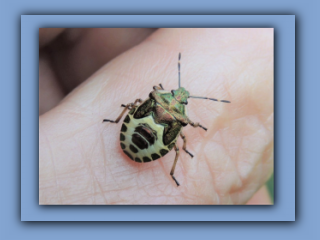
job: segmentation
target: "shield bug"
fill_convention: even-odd
[[[118,123],[128,109],[129,111],[124,120],[121,128],[120,139],[120,145],[124,153],[133,161],[141,163],[147,163],[158,159],[164,156],[170,151],[174,149],[176,153],[173,165],[170,174],[178,187],[180,185],[174,176],[175,169],[179,156],[179,148],[177,144],[177,138],[180,136],[183,140],[183,145],[182,149],[192,157],[194,156],[186,149],[187,140],[181,129],[189,124],[194,127],[199,127],[207,131],[207,129],[199,123],[191,121],[186,114],[186,106],[188,103],[187,98],[193,98],[204,99],[226,103],[230,103],[230,101],[212,98],[195,96],[191,96],[185,88],[181,87],[180,68],[180,63],[181,55],[179,52],[178,63],[178,83],[179,87],[177,90],[165,91],[161,84],[153,87],[154,91],[151,92],[146,100],[136,99],[135,102],[124,105],[120,105],[125,108],[116,120],[103,119],[103,122]]]

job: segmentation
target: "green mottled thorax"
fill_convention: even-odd
[[[159,95],[161,98],[166,104],[167,110],[170,112],[176,112],[184,115],[185,113],[185,106],[183,105],[187,104],[187,99],[189,96],[189,92],[182,88],[183,87],[180,88],[176,90],[172,90],[172,94],[170,93],[160,93]]]
[[[185,104],[187,104],[187,99],[189,95],[189,91],[188,93],[184,88],[180,88],[177,90],[173,90],[170,92],[168,92],[154,91],[150,93],[150,98],[155,100],[158,104],[164,108],[167,112],[169,114],[182,124],[182,126],[186,126],[188,123],[188,119],[186,115],[185,108]],[[164,118],[163,114],[160,114],[160,112],[157,112],[157,117],[162,119]]]
[[[180,87],[180,88],[176,90],[172,90],[172,94],[173,92],[174,97],[179,103],[187,105],[185,104],[187,104],[187,100],[189,96],[189,92],[185,89],[182,87]]]

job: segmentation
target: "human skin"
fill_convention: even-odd
[[[109,29],[73,30],[56,29],[54,33],[47,30],[40,30],[40,48],[39,135],[39,204],[261,204],[271,204],[264,185],[273,171],[273,29],[256,29]],[[161,83],[166,90],[178,89],[178,78],[177,63],[179,51],[182,55],[181,64],[181,84],[193,95],[230,100],[231,104],[198,99],[189,99],[187,104],[189,118],[195,122],[200,122],[208,131],[188,125],[182,130],[187,139],[187,149],[194,155],[194,159],[182,150],[182,139],[177,140],[181,151],[174,175],[181,184],[178,188],[170,176],[170,172],[175,155],[174,150],[157,161],[144,164],[133,162],[122,151],[119,142],[121,123],[102,123],[102,119],[116,119],[123,109],[120,105],[134,102],[136,98],[146,99],[154,86]]]

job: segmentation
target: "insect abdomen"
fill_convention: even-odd
[[[156,160],[165,155],[172,149],[174,143],[173,144],[165,145],[163,142],[163,138],[164,126],[160,124],[155,123],[152,113],[148,116],[143,118],[137,119],[133,117],[133,111],[126,116],[126,117],[121,128],[120,141],[121,147],[126,155],[131,159],[137,162],[148,162]]]

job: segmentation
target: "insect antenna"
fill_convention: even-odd
[[[181,87],[181,83],[180,70],[180,65],[181,53],[179,53],[178,62],[178,83],[179,89]]]
[[[205,97],[195,96],[189,96],[189,98],[193,98],[204,99],[215,101],[227,103],[231,103],[231,102],[227,100],[223,100],[212,98]]]

